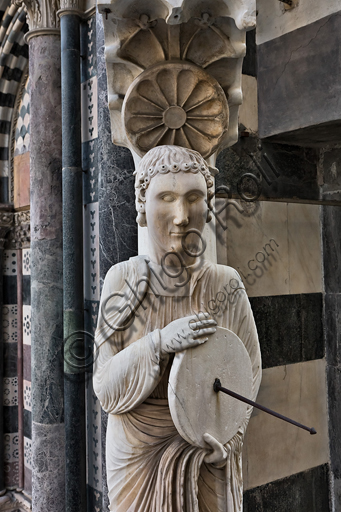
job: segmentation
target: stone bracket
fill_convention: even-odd
[[[105,53],[108,81],[108,99],[111,121],[112,139],[115,144],[130,147],[134,156],[141,155],[141,147],[137,147],[127,133],[127,126],[122,114],[123,104],[127,105],[130,92],[139,81],[143,81],[145,73],[155,66],[173,62],[177,63],[192,64],[205,71],[222,89],[227,101],[229,121],[228,127],[212,128],[207,134],[205,128],[209,123],[200,122],[195,128],[204,133],[209,141],[213,130],[216,141],[220,138],[219,143],[213,144],[210,164],[214,165],[215,157],[222,149],[235,143],[238,139],[238,109],[242,102],[241,79],[243,58],[246,52],[245,31],[254,28],[256,17],[256,0],[223,0],[198,2],[194,0],[183,1],[179,0],[164,1],[158,0],[98,0],[98,9],[103,16],[105,39]],[[155,133],[155,138],[151,137],[151,145],[146,147],[144,152],[157,144],[171,144],[173,139],[161,138]],[[133,103],[129,112],[125,111],[125,117],[130,119],[135,112]],[[148,129],[153,135],[155,120]],[[192,142],[178,144],[191,148]],[[168,106],[179,106],[176,99]],[[152,115],[147,109],[145,116]]]

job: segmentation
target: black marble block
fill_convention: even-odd
[[[24,415],[23,413],[24,419],[24,436],[29,439],[32,439],[32,415],[31,411],[24,409]]]
[[[17,343],[8,343],[4,342],[3,345],[3,350],[4,372],[2,376],[12,378],[17,376]]]
[[[330,452],[331,468],[335,479],[341,481],[341,439],[340,435],[341,413],[340,391],[341,387],[341,368],[337,367],[327,366],[327,373],[328,397],[329,423],[329,436]],[[340,502],[339,504],[341,507],[341,497],[339,497]]]
[[[303,144],[339,142],[341,133],[340,72],[341,18],[340,11],[259,45],[257,49],[258,61],[258,86],[259,132],[261,138],[271,137],[282,142],[293,140],[295,144]]]
[[[18,406],[3,406],[4,431],[4,433],[17,433],[18,431]]]
[[[327,364],[336,367],[341,367],[341,294],[326,294],[324,298],[324,325],[326,349],[326,356]],[[340,422],[341,424],[341,417]]]
[[[22,291],[23,305],[30,305],[31,303],[31,276],[29,275],[23,275],[22,278]]]
[[[104,56],[104,36],[101,15],[97,15],[97,37],[96,42],[97,46],[98,100],[98,154],[99,176],[99,225],[100,247],[100,272],[102,281],[111,266],[117,263],[128,259],[137,254],[137,231],[135,203],[134,176],[134,164],[132,156],[128,149],[114,145],[112,139],[107,94],[107,77]]]
[[[324,354],[323,323],[323,306],[322,293],[314,294],[288,295],[249,298],[256,323],[261,348],[263,369],[287,364],[291,364],[323,358]]]
[[[243,74],[255,77],[257,76],[257,57],[256,34],[256,29],[246,32],[246,54],[243,61],[242,74]]]
[[[332,510],[329,501],[329,466],[326,464],[308,470],[267,484],[247,491],[244,494],[243,512],[328,512]]]
[[[341,293],[341,239],[340,235],[341,217],[341,207],[325,206],[322,209],[322,231],[323,253],[324,278],[325,290],[326,293]]]
[[[259,180],[260,184],[258,189],[260,194],[257,200],[268,199],[292,200],[296,199],[315,201],[320,200],[320,188],[318,184],[318,177],[317,168],[319,160],[319,155],[317,150],[313,148],[302,148],[298,146],[265,142],[253,136],[247,137],[241,136],[236,144],[224,150],[219,154],[216,165],[219,170],[216,180],[216,190],[222,185],[230,187],[232,197],[240,198],[238,183],[245,184],[242,177],[247,173],[251,173]],[[254,181],[251,191],[255,194],[257,189]],[[330,198],[326,196],[326,201]]]
[[[17,304],[17,276],[3,276],[3,303],[6,304]]]

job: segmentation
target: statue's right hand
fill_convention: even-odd
[[[217,322],[208,315],[200,313],[196,315],[192,315],[175,320],[170,323],[160,331],[161,335],[161,351],[168,353],[176,353],[201,344],[208,340],[207,336],[216,332]]]

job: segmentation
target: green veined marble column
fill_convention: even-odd
[[[62,167],[61,76],[60,37],[56,29],[29,32],[29,71],[31,87],[30,96],[31,119],[30,123],[31,223],[31,255],[32,261],[31,284],[32,332],[32,482],[32,507],[35,512],[65,512],[65,457],[64,412],[63,329],[63,274],[62,235]]]

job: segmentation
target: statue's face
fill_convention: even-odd
[[[194,228],[202,233],[207,217],[207,188],[205,178],[200,172],[196,174],[190,172],[186,173],[181,171],[177,173],[156,174],[151,180],[146,192],[146,218],[150,243],[153,245],[152,250],[159,260],[167,251],[175,251],[181,254],[186,264],[191,264],[190,258],[184,252],[182,246],[182,239],[188,230]],[[187,247],[195,240],[200,249],[202,245],[197,235],[191,234],[186,237]]]

